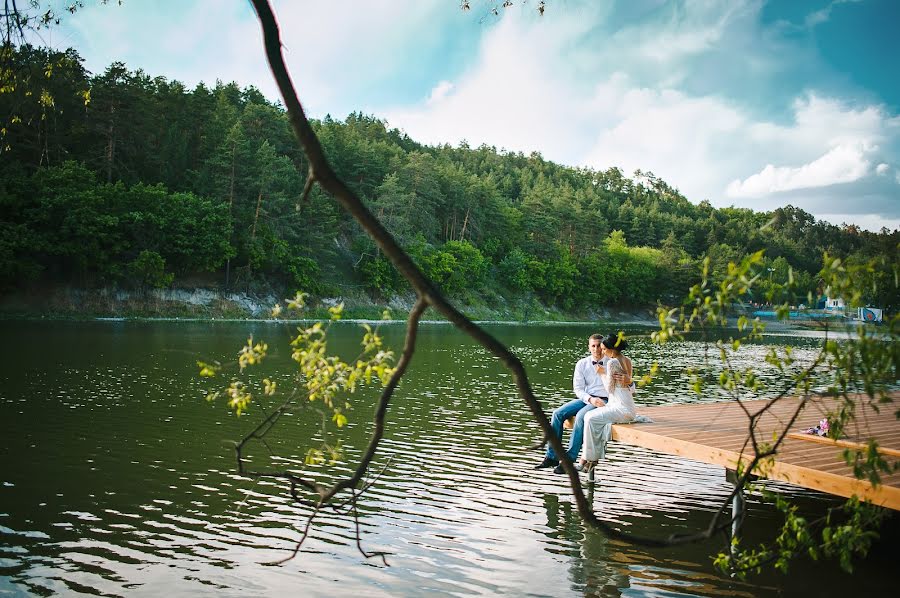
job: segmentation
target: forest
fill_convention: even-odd
[[[193,88],[113,62],[102,74],[89,74],[75,49],[62,52],[26,46],[4,49],[15,86],[0,95],[0,293],[35,285],[145,289],[174,286],[291,294],[299,288],[319,297],[364,294],[376,303],[406,291],[406,284],[366,234],[316,186],[306,191],[308,164],[293,135],[283,107],[254,89],[218,82]],[[709,256],[712,279],[725,274],[729,263],[762,249],[766,251],[755,289],[763,302],[766,290],[791,282],[794,305],[821,293],[819,274],[825,252],[854,264],[878,258],[884,267],[871,273],[882,280],[865,300],[893,312],[898,304],[891,266],[899,262],[900,230],[874,232],[822,222],[792,205],[769,212],[713,207],[709,201],[693,202],[652,173],[638,171],[629,176],[617,168],[595,170],[558,165],[540,156],[495,148],[420,144],[376,116],[354,113],[339,121],[326,116],[313,124],[331,164],[442,291],[461,303],[537,302],[575,313],[599,306],[645,306],[673,302],[700,279],[702,258]]]

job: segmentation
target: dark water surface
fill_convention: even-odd
[[[271,356],[262,370],[285,386],[290,382],[289,325],[259,323],[131,322],[0,322],[5,346],[0,364],[0,595],[89,594],[93,595],[328,596],[506,595],[515,596],[695,596],[864,595],[894,591],[899,577],[885,541],[848,576],[834,563],[795,564],[790,573],[741,582],[718,576],[710,564],[721,543],[648,550],[611,539],[582,525],[571,498],[566,477],[532,469],[542,456],[531,447],[540,433],[504,370],[478,346],[445,324],[423,325],[415,360],[391,404],[388,430],[373,469],[389,465],[361,502],[360,521],[364,549],[388,551],[388,567],[362,556],[356,546],[353,519],[328,512],[319,516],[298,558],[276,567],[262,564],[286,557],[301,537],[308,512],[291,502],[285,485],[237,477],[231,445],[260,420],[259,408],[240,418],[203,399],[208,384],[197,377],[196,359],[230,359],[250,334],[269,343]],[[591,499],[601,519],[647,537],[701,530],[730,491],[722,469],[613,442]],[[493,325],[488,328],[520,356],[545,407],[550,409],[571,398],[571,372],[594,328],[586,325]],[[685,393],[682,369],[704,357],[698,342],[653,347],[646,329],[633,328],[631,354],[639,371],[655,358],[665,369],[659,381],[636,396],[638,406],[698,400]],[[302,467],[307,435],[317,428],[316,416],[305,410],[285,418],[270,438],[270,447],[283,467]],[[762,357],[771,344],[796,346],[802,362],[821,340],[809,334],[773,337],[741,351],[742,362],[774,377]],[[344,440],[349,456],[358,455],[369,435],[373,392],[358,396]],[[774,509],[749,496],[748,538],[772,531],[779,521]],[[772,486],[796,498],[803,512],[813,518],[835,503],[834,498],[785,485]],[[329,339],[342,356],[355,354],[360,326],[348,323],[333,328]],[[399,348],[403,326],[383,327],[390,345]],[[251,455],[261,463],[268,459],[261,448]]]

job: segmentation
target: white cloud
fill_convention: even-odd
[[[564,19],[536,24],[512,14],[501,21],[484,36],[473,66],[459,80],[439,85],[427,100],[417,105],[386,109],[382,113],[392,125],[402,128],[413,138],[426,143],[456,143],[465,140],[475,147],[483,143],[525,152],[538,151],[549,157],[571,162],[572,132],[585,116],[583,101],[574,95],[556,60],[563,53],[566,40],[578,35],[580,26],[577,21]]]
[[[877,175],[882,176],[887,175],[890,169],[889,165],[885,163],[881,163],[876,166],[875,171]]]
[[[809,94],[793,102],[794,118],[790,125],[778,125],[768,122],[759,122],[748,128],[748,164],[753,158],[767,165],[755,173],[735,177],[728,185],[726,193],[729,198],[759,198],[788,191],[811,190],[860,181],[885,172],[888,167],[884,159],[894,160],[899,157],[900,118],[890,116],[882,106],[853,107],[834,99]]]
[[[753,198],[784,191],[814,188],[856,181],[868,174],[870,170],[870,161],[865,158],[871,151],[863,143],[849,145],[839,145],[812,162],[795,168],[789,167],[777,167],[769,164],[758,173],[751,176],[742,181],[738,179],[731,182],[726,189],[727,196],[735,198]]]
[[[745,124],[745,116],[722,100],[712,97],[691,97],[679,91],[667,89],[661,90],[632,87],[625,75],[617,75],[597,86],[594,98],[595,114],[612,117],[606,126],[596,131],[591,149],[583,156],[581,163],[594,168],[602,169],[617,166],[629,173],[637,169],[654,172],[695,201],[716,198],[720,183],[718,170],[709,167],[715,160],[717,150],[724,140],[733,138]]]
[[[450,93],[454,86],[451,82],[445,80],[439,82],[431,91],[430,95],[426,103],[428,105],[432,105],[442,100]]]
[[[835,6],[841,4],[857,2],[862,0],[832,0],[826,7],[808,14],[804,21],[804,25],[808,28],[812,28],[827,21],[831,18],[831,14]]]
[[[845,224],[854,224],[863,229],[878,232],[884,227],[891,231],[900,229],[900,218],[888,218],[878,214],[865,214],[851,213],[835,214],[825,213],[818,216],[819,219],[826,221],[839,226]]]
[[[747,5],[739,2],[731,2],[723,4],[710,3],[706,5],[699,4],[685,7],[670,4],[664,18],[650,27],[646,23],[625,27],[615,33],[615,46],[626,45],[631,55],[657,63],[668,65],[680,63],[693,56],[715,49],[720,43],[735,19],[740,19],[747,9]]]

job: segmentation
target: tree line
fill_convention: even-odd
[[[287,293],[299,288],[321,295],[339,295],[362,288],[379,300],[407,290],[406,284],[359,226],[315,186],[306,193],[308,162],[293,136],[283,107],[266,99],[257,89],[219,82],[187,89],[183,84],[114,63],[98,76],[87,72],[77,52],[17,46],[4,58],[15,74],[16,86],[0,95],[2,154],[0,165],[0,289],[19,287],[30,281],[81,286],[114,285],[147,288],[175,284]],[[725,277],[729,264],[765,248],[756,287],[762,301],[768,286],[792,285],[795,304],[819,291],[823,252],[857,263],[880,256],[886,267],[871,274],[885,279],[867,300],[889,310],[898,304],[888,267],[898,262],[899,231],[872,232],[823,222],[791,205],[768,213],[693,203],[652,173],[573,168],[556,164],[535,153],[527,155],[486,146],[426,146],[374,116],[354,113],[339,121],[327,116],[312,124],[332,165],[432,280],[449,296],[492,303],[530,297],[567,310],[673,301],[700,278],[700,262],[708,255],[712,279]]]

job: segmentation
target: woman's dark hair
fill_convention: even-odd
[[[607,335],[601,342],[604,346],[609,349],[613,349],[621,352],[627,349],[628,345],[627,341],[623,338],[620,338],[619,333]]]

